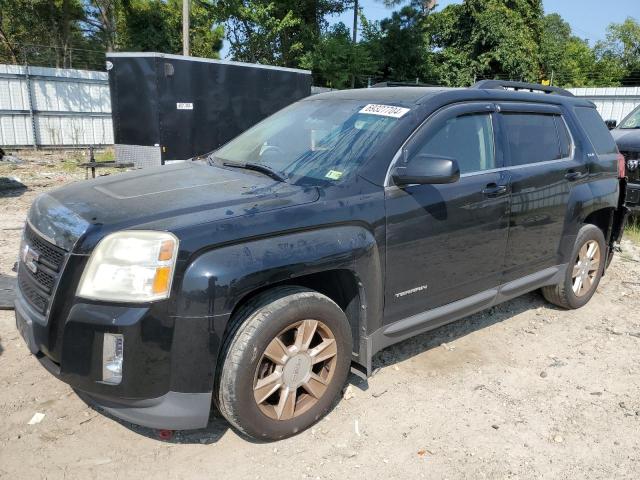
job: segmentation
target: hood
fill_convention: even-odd
[[[611,131],[612,135],[617,144],[620,151],[640,151],[640,129],[623,129],[617,128]]]
[[[240,169],[228,169],[211,166],[203,162],[185,162],[177,164],[140,170],[72,184],[42,195],[36,199],[29,213],[29,222],[52,242],[69,251],[85,233],[90,233],[92,246],[105,235],[114,231],[129,228],[141,228],[153,224],[154,229],[171,230],[183,225],[221,220],[312,202],[318,199],[318,193],[316,188],[298,186],[276,181],[260,174]]]

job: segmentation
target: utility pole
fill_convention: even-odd
[[[182,17],[183,23],[183,55],[189,56],[189,39],[190,17],[190,12],[189,14],[190,6],[190,0],[183,0],[183,19]]]
[[[352,39],[354,44],[358,43],[357,42],[358,17],[358,11],[359,9],[358,0],[354,0],[354,7],[353,28],[353,34]]]
[[[353,29],[353,38],[352,36],[353,45],[355,46],[357,42],[358,17],[359,9],[358,0],[354,0],[354,6]],[[351,89],[355,88],[355,73],[353,73],[351,81]]]

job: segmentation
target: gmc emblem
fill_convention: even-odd
[[[39,254],[35,250],[31,249],[29,245],[24,245],[22,252],[22,261],[32,273],[36,273],[38,269],[37,262],[39,258]]]

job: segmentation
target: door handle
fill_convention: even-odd
[[[565,176],[565,179],[569,181],[576,181],[581,179],[587,176],[588,174],[586,173],[574,171],[568,171]]]
[[[509,189],[508,185],[500,185],[493,183],[489,183],[482,191],[483,194],[489,197],[497,197],[502,196],[508,193]]]

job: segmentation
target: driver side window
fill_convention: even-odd
[[[457,161],[462,174],[493,169],[496,168],[494,136],[491,114],[469,114],[448,119],[441,127],[428,136],[425,142],[416,153],[440,157],[452,158]]]

